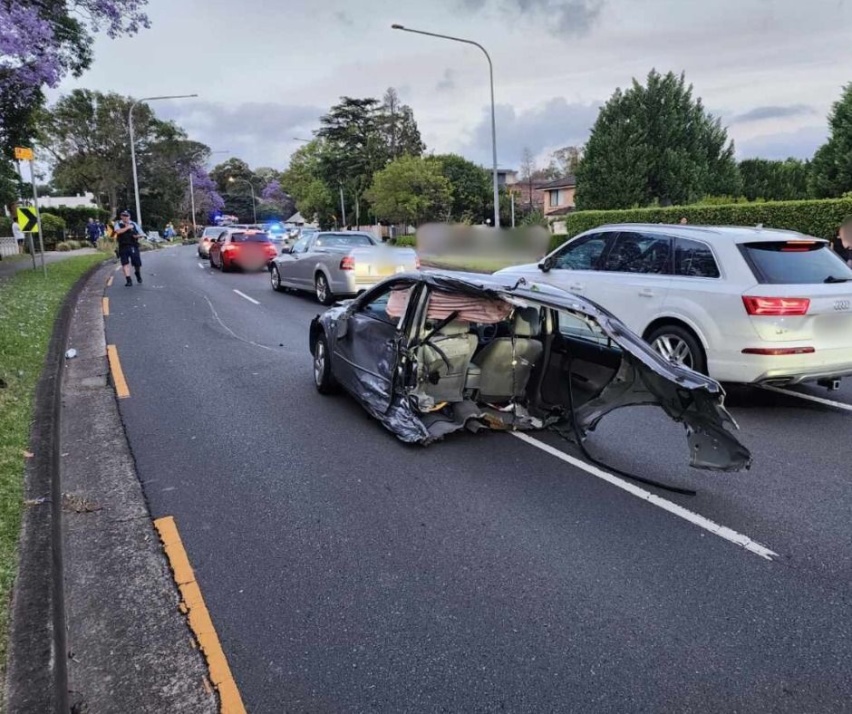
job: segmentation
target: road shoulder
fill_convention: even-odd
[[[179,607],[180,598],[151,520],[119,414],[114,391],[109,383],[102,302],[105,282],[113,269],[108,266],[94,275],[81,293],[70,329],[68,347],[77,349],[78,357],[67,363],[62,392],[61,431],[62,512],[70,705],[86,705],[89,711],[216,712],[217,700],[207,680],[207,670]]]

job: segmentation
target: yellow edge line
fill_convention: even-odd
[[[173,516],[168,516],[154,520],[154,525],[159,534],[172,569],[174,578],[182,597],[181,610],[187,614],[189,624],[207,661],[211,681],[219,693],[221,714],[245,714],[246,710],[200,590],[179,534]]]
[[[130,396],[129,388],[125,379],[123,371],[120,362],[116,345],[107,345],[107,351],[112,377],[118,398],[126,398]]]
[[[109,316],[110,312],[109,311],[109,298],[107,297],[103,297],[102,299],[102,303],[103,315],[105,316]]]
[[[113,283],[113,276],[110,276],[107,281],[106,283],[106,287],[111,287]]]

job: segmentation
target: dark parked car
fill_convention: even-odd
[[[426,271],[401,274],[388,278],[355,299],[334,306],[311,321],[309,338],[316,388],[325,395],[341,385],[402,441],[427,444],[457,430],[575,428],[578,436],[594,429],[601,418],[619,407],[657,404],[668,416],[686,427],[692,467],[734,472],[750,466],[751,454],[726,427],[737,427],[724,406],[724,391],[716,381],[665,359],[612,315],[590,301],[549,285],[484,275]]]
[[[254,270],[268,269],[271,262],[276,256],[276,248],[266,233],[258,231],[229,229],[221,234],[217,240],[211,246],[209,251],[211,267],[216,267],[225,272],[237,268],[249,271]]]

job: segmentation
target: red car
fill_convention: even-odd
[[[209,251],[211,267],[215,267],[225,272],[237,267],[247,271],[268,269],[272,259],[276,257],[277,251],[268,234],[262,231],[246,230],[227,230],[210,246]]]

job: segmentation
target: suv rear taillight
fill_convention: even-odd
[[[355,261],[354,257],[350,256],[345,256],[341,261],[339,266],[340,270],[355,270]]]
[[[810,299],[803,298],[762,297],[742,296],[743,303],[748,314],[754,316],[801,316],[807,314],[810,304]]]

